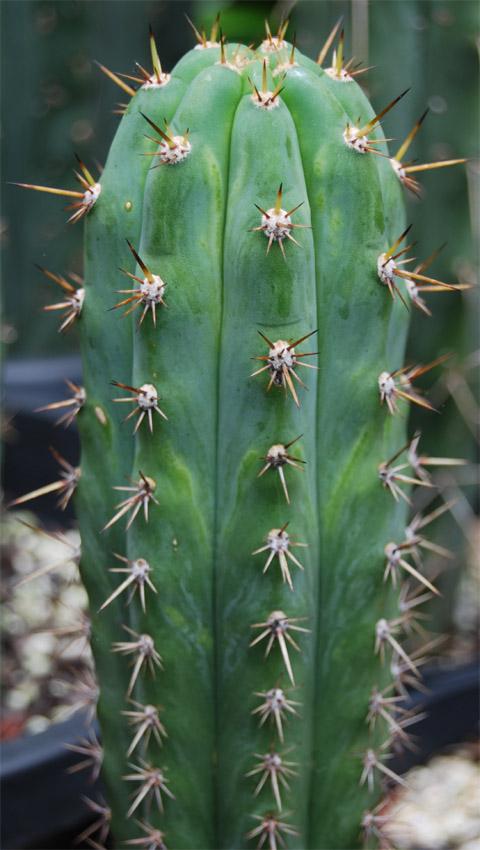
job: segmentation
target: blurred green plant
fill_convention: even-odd
[[[73,173],[75,151],[96,172],[96,163],[103,163],[119,117],[111,113],[119,99],[118,93],[94,64],[95,59],[114,69],[134,73],[134,60],[145,62],[148,55],[148,21],[160,35],[162,59],[168,69],[191,44],[191,34],[182,14],[190,11],[191,4],[180,0],[174,4],[141,1],[80,3],[73,0],[25,0],[21,2],[8,0],[2,3],[1,62],[3,86],[2,113],[4,132],[1,167],[4,180],[20,180],[76,188]],[[50,353],[72,352],[72,346],[79,347],[75,329],[67,340],[57,333],[54,317],[41,317],[41,308],[51,300],[52,289],[33,265],[37,263],[57,273],[82,272],[82,246],[78,231],[68,228],[47,197],[40,198],[35,210],[23,203],[15,188],[7,185],[2,196],[2,232],[5,323],[9,326],[7,338],[13,339],[10,350],[14,355],[32,356]],[[25,246],[20,254],[18,245]]]

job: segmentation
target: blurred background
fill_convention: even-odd
[[[290,20],[287,38],[296,35],[297,47],[314,59],[336,21],[343,15],[347,54],[375,68],[358,79],[378,111],[408,86],[412,90],[386,118],[383,126],[395,151],[427,106],[431,110],[410,150],[418,163],[467,156],[468,164],[421,174],[422,200],[406,194],[407,218],[417,244],[415,255],[422,259],[447,242],[428,272],[443,281],[474,285],[463,293],[431,295],[432,318],[413,310],[406,362],[428,362],[441,353],[452,352],[451,359],[427,381],[429,396],[442,415],[411,411],[410,433],[422,430],[422,451],[434,456],[467,458],[468,465],[436,472],[435,481],[442,499],[456,504],[435,524],[435,541],[454,553],[446,562],[432,554],[429,574],[438,574],[443,596],[430,605],[432,631],[447,636],[443,654],[459,663],[471,660],[478,648],[478,609],[480,570],[475,544],[479,539],[476,453],[478,421],[478,256],[480,240],[480,202],[478,64],[479,4],[474,0],[276,0],[270,2],[159,0],[2,0],[1,7],[2,116],[3,120],[1,222],[3,301],[0,341],[3,360],[3,414],[2,421],[4,485],[8,499],[39,486],[56,476],[47,447],[52,443],[72,461],[78,452],[75,428],[54,430],[54,414],[35,414],[36,407],[66,396],[63,378],[81,381],[77,331],[59,335],[55,314],[41,313],[56,293],[34,265],[39,264],[57,273],[82,272],[82,226],[66,226],[61,200],[40,194],[33,196],[7,183],[14,180],[73,189],[74,151],[96,173],[105,161],[119,118],[113,113],[124,94],[99,71],[95,59],[114,71],[135,72],[135,60],[149,68],[148,25],[153,26],[163,67],[168,71],[195,40],[185,16],[207,29],[220,11],[222,29],[228,40],[259,43],[267,18],[273,30],[287,16]],[[68,662],[60,661],[65,634],[32,641],[31,632],[47,622],[64,628],[64,605],[75,597],[80,613],[86,605],[80,588],[72,592],[72,576],[47,576],[42,586],[25,585],[21,593],[13,589],[21,577],[60,556],[13,518],[2,518],[2,544],[5,567],[1,590],[7,614],[1,635],[7,660],[3,672],[1,737],[41,729],[69,703],[63,685],[53,685],[60,670],[67,679],[80,669],[87,675],[89,666],[76,643],[67,650]],[[76,545],[73,513],[61,517],[47,498],[37,507],[48,526],[72,526],[70,545]],[[428,512],[431,494],[423,492],[416,507]],[[448,847],[466,847],[452,839]]]

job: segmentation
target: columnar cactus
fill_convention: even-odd
[[[285,41],[286,25],[254,49],[224,44],[217,27],[166,74],[151,36],[153,73],[142,69],[135,85],[103,68],[130,98],[98,182],[81,161],[71,220],[85,216],[85,284],[48,273],[63,290],[64,328],[79,320],[85,381],[65,404],[79,423],[82,443],[81,470],[64,463],[61,479],[40,491],[57,490],[65,503],[75,488],[82,540],[81,572],[90,598],[93,649],[100,686],[98,709],[104,752],[103,775],[107,787],[115,844],[156,848],[291,847],[350,848],[383,836],[378,791],[384,781],[402,781],[387,765],[388,746],[403,743],[407,723],[395,693],[420,674],[401,642],[421,603],[435,588],[422,573],[420,522],[406,534],[409,484],[429,485],[425,459],[406,443],[405,414],[409,402],[431,406],[412,381],[433,366],[402,365],[410,304],[418,306],[421,287],[456,288],[428,278],[421,267],[409,274],[402,183],[411,184],[404,162],[389,159],[380,121],[402,94],[376,115],[344,60],[341,34],[330,67],[324,68],[327,48],[314,63]],[[96,847],[109,810],[96,803],[101,815]],[[397,587],[406,574],[410,587]]]

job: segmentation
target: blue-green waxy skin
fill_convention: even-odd
[[[375,622],[398,613],[383,577],[385,543],[402,540],[405,512],[380,485],[377,468],[404,443],[404,420],[390,417],[379,401],[378,374],[401,366],[409,316],[377,280],[377,259],[405,228],[401,189],[387,159],[349,150],[341,134],[355,115],[369,120],[374,113],[356,84],[335,82],[304,56],[287,68],[283,91],[271,110],[257,104],[249,80],[262,89],[262,63],[255,58],[239,71],[219,63],[219,48],[192,51],[176,66],[166,87],[137,92],[122,120],[102,178],[102,194],[87,220],[86,297],[82,326],[87,408],[82,413],[82,477],[78,501],[83,544],[82,569],[92,608],[93,646],[100,682],[99,716],[105,750],[104,775],[112,809],[115,846],[140,833],[127,814],[132,788],[120,778],[129,771],[125,755],[132,733],[120,711],[131,708],[125,696],[131,671],[128,658],[111,652],[111,642],[129,639],[121,626],[152,636],[163,667],[140,672],[132,698],[159,707],[168,735],[161,748],[153,738],[130,757],[161,768],[175,800],[163,795],[164,813],[144,801],[135,814],[164,831],[168,848],[234,848],[256,846],[246,835],[276,805],[270,780],[255,794],[261,774],[247,775],[271,749],[293,764],[288,788],[281,787],[283,813],[299,834],[285,836],[287,848],[339,849],[359,847],[362,811],[375,805],[378,797],[359,787],[362,751],[385,740],[385,728],[370,734],[366,721],[371,688],[388,683],[388,672],[374,652]],[[131,288],[118,266],[143,277],[124,240],[128,237],[151,272],[166,282],[165,307],[158,306],[156,328],[149,312],[138,328],[139,308],[131,318],[109,310],[121,297],[115,291]],[[292,342],[316,330],[296,351],[318,353],[305,361],[319,370],[296,367],[307,388],[295,384],[301,405],[279,386],[267,390],[269,371],[251,378],[269,349],[258,330],[269,339]],[[148,589],[145,615],[136,595],[127,607],[125,593],[98,615],[99,606],[118,584],[112,552],[149,561],[156,594]],[[153,383],[168,422],[155,415],[152,435],[145,420],[134,437],[132,422],[122,423],[125,406],[112,404],[112,379],[135,387]],[[157,483],[147,523],[141,513],[126,533],[124,518],[100,535],[122,495],[111,488],[138,481],[140,471]],[[165,166],[142,154],[154,150],[142,112],[160,125],[165,116],[174,135],[189,131],[190,153],[181,163]],[[304,569],[290,563],[293,591],[283,582],[277,559],[263,572],[268,552],[251,555],[266,542],[267,533],[288,523],[290,539],[307,545],[293,550]],[[277,641],[266,658],[267,639],[249,646],[274,610],[305,631],[290,631],[300,650],[287,646],[296,684],[291,684]],[[273,208],[280,183],[284,211],[302,205],[291,215],[297,244],[285,239],[285,254],[260,231],[261,212]],[[259,725],[257,694],[280,686],[300,706],[283,721],[284,743],[270,722]],[[297,439],[288,451],[303,468],[285,467],[290,503],[286,501],[277,470],[260,475],[269,447]],[[276,86],[275,67],[289,52],[269,56],[268,88]],[[107,414],[104,426],[94,414],[97,405]]]
[[[316,306],[314,246],[310,225],[311,215],[296,129],[284,102],[270,111],[257,106],[248,93],[238,106],[232,133],[229,193],[224,246],[224,296],[220,366],[220,411],[218,445],[218,491],[217,622],[219,710],[219,809],[221,828],[219,847],[241,847],[245,833],[256,824],[250,816],[262,814],[273,802],[270,787],[256,798],[251,795],[260,777],[244,778],[259,760],[252,753],[267,753],[275,739],[271,725],[258,730],[258,719],[249,714],[262,700],[252,695],[277,686],[290,687],[277,644],[265,660],[265,641],[249,649],[249,643],[262,629],[251,630],[252,624],[265,622],[272,611],[281,610],[290,618],[306,618],[297,624],[311,630],[311,634],[293,633],[302,651],[288,648],[298,688],[289,698],[302,702],[302,721],[289,723],[284,746],[276,742],[277,752],[293,747],[286,759],[298,763],[298,776],[284,794],[304,835],[308,819],[309,762],[312,743],[313,668],[316,615],[314,604],[318,575],[313,565],[318,562],[318,538],[316,489],[317,457],[315,445],[316,371],[298,369],[309,388],[308,394],[298,387],[303,402],[298,410],[290,395],[275,387],[267,394],[268,375],[248,378],[257,363],[249,358],[267,353],[267,347],[258,334],[259,329],[270,339],[293,341],[316,329]],[[263,233],[247,231],[262,222],[254,203],[267,210],[274,205],[277,188],[283,182],[282,206],[286,210],[304,204],[292,219],[305,227],[294,231],[302,248],[288,241],[285,261],[277,244],[266,256],[267,239]],[[276,558],[265,576],[262,572],[268,552],[252,557],[251,552],[262,546],[270,529],[283,527],[288,522],[291,539],[308,544],[308,549],[295,551],[306,567],[303,573],[291,564],[295,592],[282,582]],[[287,443],[303,434],[289,452],[306,463],[303,471],[287,466],[285,473],[291,504],[287,505],[277,472],[272,470],[257,478],[270,445]],[[300,351],[316,351],[316,335],[298,347]]]
[[[389,610],[386,592],[380,589],[384,542],[403,535],[404,509],[393,510],[390,496],[379,487],[376,471],[379,463],[391,456],[404,440],[403,423],[387,418],[378,404],[377,377],[384,368],[392,370],[402,362],[407,323],[401,307],[392,303],[376,277],[377,256],[400,234],[404,225],[400,188],[391,169],[379,170],[376,158],[351,152],[341,140],[347,114],[349,119],[359,104],[356,84],[336,84],[323,75],[326,86],[318,86],[308,70],[292,70],[284,98],[291,109],[300,136],[313,216],[312,226],[318,251],[316,257],[321,372],[318,386],[317,451],[322,461],[318,479],[320,538],[320,576],[315,739],[313,754],[312,800],[309,847],[353,847],[358,839],[358,810],[360,796],[368,807],[368,793],[358,794],[358,757],[369,744],[363,713],[372,685],[382,685],[378,658],[374,656],[373,624]],[[351,107],[342,116],[339,99],[326,96],[342,91],[341,105],[346,108],[348,85],[352,87]]]
[[[122,819],[128,806],[128,788],[117,778],[125,773],[129,737],[124,719],[118,712],[118,691],[128,686],[128,672],[124,659],[111,653],[112,641],[124,639],[122,624],[128,624],[130,611],[125,612],[122,605],[113,603],[107,616],[98,613],[100,606],[116,587],[108,570],[116,565],[113,553],[125,555],[126,543],[123,527],[117,525],[106,539],[99,532],[112,516],[120,497],[111,486],[129,484],[132,468],[134,446],[127,428],[122,424],[123,412],[112,401],[112,380],[130,379],[133,351],[132,342],[133,334],[132,323],[108,311],[122,296],[116,294],[116,290],[130,288],[118,270],[119,264],[133,271],[125,239],[129,238],[134,244],[139,240],[144,181],[150,160],[142,155],[147,149],[143,111],[160,121],[164,112],[170,116],[186,86],[179,80],[171,80],[172,85],[156,91],[140,91],[131,102],[111,148],[102,179],[101,201],[91,219],[87,219],[85,241],[85,300],[81,318],[83,371],[87,402],[80,418],[82,478],[78,489],[77,504],[82,542],[81,574],[89,596],[92,621],[92,646],[98,676],[102,683],[98,707],[104,750],[104,773],[111,789],[109,798],[114,820]],[[127,833],[131,838],[132,828],[127,826]],[[99,420],[103,413],[105,425]]]
[[[114,140],[101,180],[101,201],[86,222],[85,245],[85,300],[81,320],[82,359],[87,402],[80,418],[82,478],[76,495],[82,542],[82,577],[89,595],[92,624],[92,644],[98,677],[101,682],[98,710],[104,749],[104,771],[116,834],[120,839],[132,837],[137,828],[124,817],[129,805],[130,787],[119,779],[127,770],[126,753],[131,737],[125,718],[119,712],[119,694],[127,689],[130,674],[125,659],[111,652],[112,642],[129,639],[121,627],[126,624],[134,628],[132,606],[125,608],[122,600],[114,601],[105,612],[98,613],[101,605],[118,584],[107,570],[117,565],[113,553],[127,555],[127,543],[124,528],[117,523],[105,537],[98,533],[113,515],[122,495],[111,488],[131,484],[135,446],[129,426],[123,423],[124,408],[111,403],[115,393],[110,382],[115,379],[128,384],[132,381],[134,323],[109,311],[122,297],[117,290],[132,288],[128,278],[119,274],[119,265],[133,273],[135,264],[126,244],[126,238],[138,247],[141,232],[144,183],[152,158],[142,155],[153,148],[144,135],[150,131],[142,112],[160,125],[164,117],[170,120],[190,81],[197,73],[217,59],[218,51],[193,51],[178,63],[166,87],[140,90],[131,101]],[[98,408],[107,419],[104,426],[98,418]]]
[[[154,441],[145,430],[138,441],[135,464],[156,480],[159,506],[152,509],[152,528],[136,523],[129,537],[129,553],[135,557],[137,552],[154,564],[159,596],[148,609],[147,624],[166,661],[157,688],[146,687],[149,700],[159,692],[164,710],[163,718],[171,741],[161,757],[178,801],[169,807],[161,824],[182,848],[216,846],[212,814],[214,806],[213,755],[215,747],[213,601],[215,490],[218,388],[217,381],[222,290],[222,246],[226,203],[230,135],[235,108],[242,91],[241,76],[219,65],[203,70],[191,84],[174,117],[173,128],[191,127],[192,154],[178,166],[158,168],[151,172],[145,189],[144,220],[140,250],[145,263],[166,281],[168,310],[163,311],[156,329],[148,322],[135,344],[134,379],[138,382],[151,382],[158,386],[169,422],[160,424],[161,433]]]

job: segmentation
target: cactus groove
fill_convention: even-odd
[[[67,306],[81,330],[85,388],[72,385],[70,421],[77,415],[83,445],[76,499],[82,538],[81,572],[90,600],[93,649],[100,686],[98,710],[104,751],[103,768],[115,841],[156,848],[352,848],[381,834],[380,780],[399,781],[384,762],[385,746],[403,728],[395,708],[393,668],[417,671],[400,642],[410,614],[393,586],[406,571],[417,591],[436,589],[408,561],[413,550],[418,567],[418,529],[407,534],[407,486],[429,482],[423,469],[408,470],[405,418],[394,414],[409,401],[431,407],[411,381],[443,361],[402,368],[408,323],[406,274],[395,260],[407,250],[402,181],[387,149],[380,121],[406,92],[375,114],[344,58],[341,33],[330,69],[310,60],[285,41],[285,26],[254,50],[218,41],[218,21],[209,37],[197,32],[198,44],[166,75],[151,37],[153,74],[142,69],[137,90],[100,66],[130,96],[98,185],[81,161],[73,221],[85,215],[85,284],[81,310]]]
[[[259,92],[275,92],[275,55],[270,57],[265,86],[263,60],[252,58],[241,73],[219,63],[219,47],[191,52],[174,71],[168,86],[136,93],[124,117],[103,175],[101,203],[87,221],[87,310],[82,323],[95,345],[86,379],[87,393],[111,411],[108,377],[137,387],[150,382],[161,394],[168,423],[158,422],[153,436],[142,426],[134,439],[129,424],[110,424],[124,472],[108,469],[109,484],[96,489],[104,507],[93,509],[87,536],[98,541],[103,563],[115,545],[98,537],[100,516],[114,513],[111,488],[144,473],[155,480],[158,505],[151,505],[148,525],[139,514],[125,537],[124,552],[151,564],[157,595],[149,594],[145,616],[134,599],[128,609],[120,598],[98,617],[94,631],[107,632],[103,623],[114,618],[116,639],[126,640],[121,623],[152,637],[165,669],[140,673],[133,693],[139,702],[160,705],[168,738],[161,749],[152,737],[144,760],[164,769],[176,801],[165,799],[163,816],[152,807],[149,821],[162,828],[171,847],[242,847],[256,816],[276,808],[270,773],[258,795],[253,794],[263,772],[247,777],[263,755],[272,751],[296,765],[280,800],[298,834],[291,846],[351,846],[358,838],[360,816],[370,795],[358,791],[359,757],[368,739],[365,720],[369,691],[382,678],[373,648],[375,623],[386,607],[381,568],[384,542],[399,535],[399,512],[377,483],[376,467],[403,439],[402,424],[389,422],[378,404],[375,384],[380,364],[401,362],[407,319],[401,305],[393,305],[376,279],[376,258],[404,227],[400,186],[378,157],[356,155],[343,142],[344,127],[359,110],[367,121],[373,116],[354,82],[350,100],[316,67],[297,58],[270,109],[255,101],[250,80]],[[301,407],[275,386],[266,394],[267,375],[251,381],[251,358],[263,351],[259,330],[271,340],[295,340],[316,329],[312,369],[297,369],[308,388],[295,384]],[[144,265],[166,283],[166,309],[158,308],[155,327],[149,314],[133,336],[131,320],[104,313],[122,287],[118,265],[144,278],[143,270],[133,268],[125,238],[130,238]],[[305,569],[294,574],[292,592],[274,568],[265,575],[250,555],[272,529],[286,524],[294,538],[306,542]],[[253,695],[280,686],[302,707],[286,722],[283,743],[251,714],[258,701]],[[163,139],[146,125],[142,112],[160,128],[165,117],[177,136],[189,129],[190,151],[182,162],[161,165],[140,153],[153,150],[144,133]],[[293,690],[277,640],[264,659],[266,640],[249,648],[273,612],[286,614],[298,650],[285,643],[296,686]],[[305,463],[304,470],[283,466],[290,501],[288,505],[276,469],[257,478],[270,447],[293,440],[303,434],[290,453]],[[300,227],[290,230],[301,248],[288,239],[268,241],[260,230],[262,212],[273,209],[282,183],[281,206]],[[113,827],[118,841],[132,829],[115,809],[117,792],[121,811],[125,792],[117,776],[129,769],[108,763],[108,740],[105,773],[114,810]],[[104,327],[105,363],[100,377],[98,335],[91,327],[92,310]],[[83,439],[103,431],[88,412],[82,418]],[[99,583],[95,572],[84,560],[86,586]],[[91,485],[85,475],[80,498],[91,503]],[[101,464],[86,447],[81,465]],[[341,825],[335,812],[339,798],[345,810]],[[110,235],[102,239],[103,215]],[[122,536],[121,519],[111,532]],[[365,533],[372,515],[377,527]],[[121,352],[111,351],[111,334]]]

